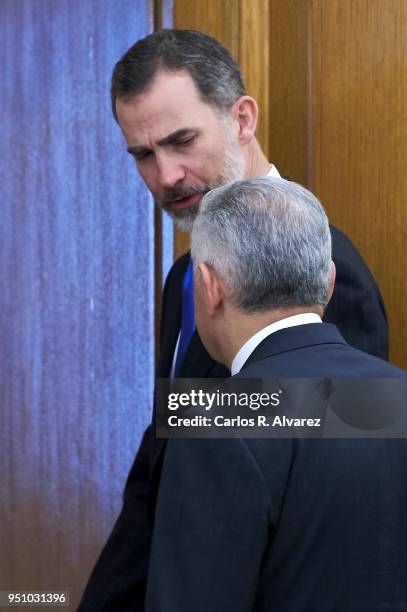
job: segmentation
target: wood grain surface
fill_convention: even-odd
[[[333,223],[345,231],[357,246],[372,270],[382,290],[390,322],[391,360],[407,369],[407,322],[405,314],[407,295],[407,258],[404,252],[407,222],[407,2],[400,0],[314,0],[312,4],[312,64],[312,187],[324,204]]]
[[[310,150],[311,142],[310,105],[310,75],[309,30],[310,0],[288,0],[284,2],[270,1],[269,38],[270,51],[267,61],[267,66],[269,93],[269,105],[266,110],[269,115],[270,158],[282,174],[304,185],[309,185],[311,166]]]

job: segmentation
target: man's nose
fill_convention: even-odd
[[[157,162],[158,176],[159,182],[161,187],[168,188],[174,187],[178,183],[185,179],[185,170],[183,166],[174,159],[169,158],[171,157],[167,157],[165,158],[160,158]]]

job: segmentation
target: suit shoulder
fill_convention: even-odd
[[[329,225],[329,229],[331,230],[332,244],[332,251],[336,256],[347,257],[351,255],[355,257],[364,263],[363,259],[361,255],[351,240],[344,232],[333,225]]]
[[[334,226],[330,225],[330,228],[332,240],[332,255],[335,263],[341,262],[340,263],[349,267],[363,267],[364,271],[369,273],[371,275],[367,265],[356,247],[348,237],[340,230]]]
[[[367,264],[351,240],[340,230],[334,226],[330,225],[332,241],[332,259],[336,266],[337,273],[336,286],[335,290],[337,294],[350,285],[352,285],[354,289],[357,285],[363,293],[359,298],[364,301],[368,296],[378,302],[377,304],[386,321],[385,311],[383,301],[375,280]],[[334,299],[336,297],[334,291]]]
[[[324,342],[326,343],[311,343],[307,346],[302,346],[292,350],[283,350],[279,353],[270,355],[248,364],[241,372],[235,376],[239,377],[271,379],[276,377],[283,378],[347,378],[351,379],[390,378],[407,378],[407,372],[383,359],[353,347],[346,343]]]
[[[183,279],[186,269],[190,261],[190,252],[188,252],[179,257],[172,265],[167,275],[165,282],[165,288],[169,285],[174,282],[176,283],[179,279]]]
[[[176,260],[173,264],[166,278],[162,294],[161,309],[160,338],[160,345],[162,348],[169,335],[172,337],[172,333],[174,329],[179,330],[181,311],[181,288],[186,268],[190,260],[189,251]],[[173,339],[175,345],[177,332],[175,332]]]
[[[366,365],[366,373],[362,369],[358,376],[361,378],[407,378],[407,371],[404,370],[393,364],[388,362],[381,358],[377,357],[355,348],[347,346],[349,358],[359,362],[362,366]]]

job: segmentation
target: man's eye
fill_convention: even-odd
[[[193,136],[186,139],[180,140],[182,141],[177,141],[176,145],[179,146],[186,146],[193,143],[195,137]]]
[[[150,156],[151,158],[152,152],[150,151],[143,151],[145,152],[141,152],[134,155],[136,161],[140,161],[148,159]]]

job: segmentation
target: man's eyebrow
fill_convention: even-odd
[[[197,128],[182,128],[170,134],[156,143],[160,146],[163,146],[169,144],[171,144],[176,141],[183,137],[190,135],[196,135],[200,133],[200,130]]]
[[[174,143],[181,138],[192,135],[199,135],[200,131],[198,128],[182,128],[170,134],[157,142],[158,146],[163,146]],[[150,151],[149,147],[139,146],[131,146],[126,149],[131,155],[136,155]]]

